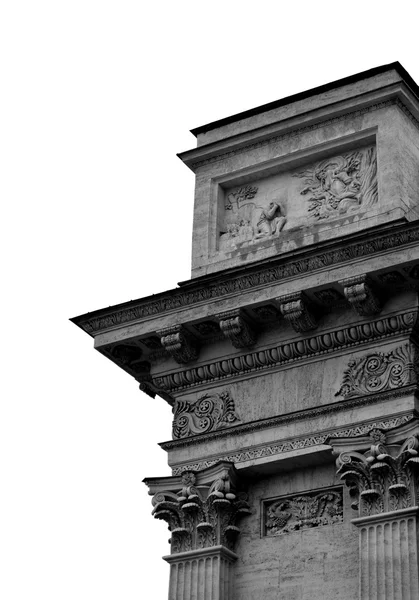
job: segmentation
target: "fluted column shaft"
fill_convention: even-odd
[[[419,596],[419,577],[418,526],[417,522],[418,508],[414,507],[392,512],[357,518],[352,521],[359,529],[360,563],[359,600],[417,600]]]
[[[170,572],[169,595],[168,600],[233,600],[233,565],[237,558],[237,555],[223,546],[215,546],[215,547],[174,554],[163,557],[171,566]]]

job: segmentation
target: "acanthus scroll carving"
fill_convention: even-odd
[[[265,535],[270,536],[275,536],[297,531],[304,529],[339,523],[343,521],[343,509],[342,488],[331,489],[313,493],[313,492],[286,497],[270,501],[265,504]]]
[[[406,344],[386,353],[376,352],[349,362],[348,367],[344,372],[342,384],[335,396],[341,395],[346,399],[365,394],[381,392],[405,386],[416,382],[416,352],[411,344]]]
[[[376,171],[376,151],[374,147],[323,160],[306,170],[294,175],[304,179],[305,186],[299,194],[308,196],[309,205],[308,212],[318,221],[353,212],[360,208],[367,209],[374,205],[378,199]]]
[[[359,511],[359,516],[366,516],[404,509],[416,506],[419,500],[418,494],[419,488],[419,445],[418,436],[414,435],[406,440],[400,447],[391,446],[387,447],[381,442],[376,443],[364,454],[357,452],[344,452],[338,458],[337,463],[338,469],[337,473],[350,489],[350,493],[353,499],[352,508]]]
[[[232,550],[240,530],[237,525],[241,518],[251,513],[247,500],[247,496],[243,492],[237,493],[226,471],[209,486],[195,485],[197,476],[192,472],[184,472],[182,476],[182,489],[178,492],[164,492],[156,494],[152,500],[154,517],[166,521],[172,534],[171,541],[171,553],[175,553],[222,545]]]
[[[239,419],[235,411],[235,406],[234,401],[228,391],[218,393],[206,393],[193,402],[181,400],[176,401],[174,412],[173,429],[173,438],[178,439],[201,433],[207,432],[223,428],[233,424]]]

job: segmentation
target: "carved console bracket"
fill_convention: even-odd
[[[309,302],[303,292],[297,292],[295,293],[289,294],[276,298],[280,306],[280,310],[285,319],[289,321],[296,332],[304,332],[312,330],[317,327],[317,321],[310,307]]]
[[[179,364],[185,364],[196,360],[198,356],[198,350],[196,342],[188,332],[182,325],[176,325],[171,327],[160,330],[157,332],[160,337],[162,346]]]
[[[339,282],[343,289],[346,298],[357,313],[361,316],[368,316],[378,314],[380,313],[382,307],[381,303],[374,290],[370,278],[365,274],[358,276],[349,278]]]
[[[219,321],[220,328],[223,333],[232,343],[235,348],[242,348],[249,347],[255,344],[257,336],[255,331],[246,319],[242,310],[238,309],[219,314],[217,317]]]

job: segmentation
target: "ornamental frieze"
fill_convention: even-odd
[[[365,356],[349,362],[343,376],[342,384],[335,396],[342,395],[345,399],[361,395],[382,392],[402,387],[417,382],[415,368],[417,360],[415,348],[410,344],[405,344],[387,353],[379,352],[370,353]]]
[[[326,525],[332,525],[343,522],[343,500],[342,487],[320,491],[288,496],[266,501],[264,505],[264,517],[263,530],[265,536],[276,536]]]
[[[331,430],[308,436],[291,439],[286,439],[274,444],[266,444],[250,449],[244,449],[240,451],[217,457],[197,462],[180,465],[173,468],[173,475],[179,475],[186,471],[193,471],[197,472],[213,466],[221,461],[225,461],[237,464],[241,462],[279,455],[291,451],[315,446],[325,444],[328,438],[355,438],[364,435],[373,435],[377,431],[389,431],[395,428],[408,423],[414,419],[411,415],[402,415],[397,417],[392,417],[358,425],[348,428]],[[168,442],[160,445],[167,450],[172,442]],[[359,398],[353,406],[354,407],[361,405]],[[249,424],[249,431],[253,425]]]
[[[235,405],[233,399],[228,391],[224,391],[220,393],[206,393],[194,401],[180,400],[176,401],[174,409],[173,432],[173,438],[177,439],[212,431],[227,427],[235,423],[239,419],[235,411]]]

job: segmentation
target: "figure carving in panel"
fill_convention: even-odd
[[[228,192],[224,208],[225,210],[225,223],[223,227],[224,231],[219,232],[223,242],[228,242],[233,246],[245,242],[250,243],[265,238],[277,235],[281,232],[286,222],[284,211],[277,198],[272,199],[269,201],[266,197],[255,200],[259,190],[258,186],[253,186],[247,185]]]
[[[301,195],[308,196],[309,204],[308,212],[317,220],[321,220],[355,211],[362,205],[363,208],[368,208],[377,202],[376,155],[375,147],[362,151],[358,151],[324,160],[312,166],[308,169],[295,175],[304,179],[305,187],[300,191]]]

